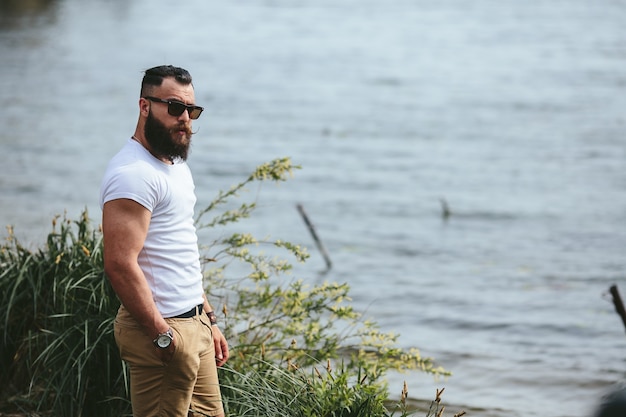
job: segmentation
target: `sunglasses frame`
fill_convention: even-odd
[[[188,112],[190,119],[194,120],[199,118],[204,109],[204,108],[199,106],[193,105],[188,105],[182,102],[175,100],[171,100],[161,99],[156,97],[150,96],[144,96],[143,98],[148,100],[154,102],[164,103],[168,105],[168,114],[172,116],[178,117],[186,111]],[[176,106],[180,111],[175,110]]]

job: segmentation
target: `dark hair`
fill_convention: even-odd
[[[189,72],[182,68],[169,65],[163,65],[155,67],[146,70],[141,85],[141,97],[151,94],[152,89],[161,85],[164,78],[172,77],[179,83],[183,85],[188,85],[192,83],[192,78]]]

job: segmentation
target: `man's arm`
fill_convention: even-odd
[[[114,290],[124,306],[142,327],[147,336],[153,340],[159,334],[167,331],[169,326],[157,309],[145,277],[138,263],[138,256],[144,245],[151,219],[151,212],[138,203],[128,199],[117,199],[105,203],[103,209],[104,269]]]
[[[213,335],[215,352],[217,365],[221,366],[226,363],[229,357],[229,352],[228,345],[226,339],[221,332],[217,325],[212,325],[212,331]],[[210,305],[206,297],[206,294],[203,294],[204,302],[204,311],[207,313],[215,311]]]

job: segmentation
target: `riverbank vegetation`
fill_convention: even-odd
[[[428,410],[416,410],[408,405],[405,386],[401,398],[391,400],[384,377],[387,371],[422,371],[438,376],[449,375],[429,358],[423,358],[416,349],[407,350],[397,347],[397,335],[382,332],[375,322],[367,320],[349,305],[349,288],[346,284],[326,282],[314,286],[291,276],[292,263],[275,255],[278,250],[296,262],[304,262],[309,256],[304,248],[284,241],[258,240],[249,234],[225,233],[226,226],[251,215],[255,208],[255,202],[233,203],[246,188],[257,182],[287,180],[296,167],[285,157],[260,166],[244,181],[219,196],[197,215],[197,230],[211,229],[219,239],[201,244],[201,251],[206,287],[213,305],[219,309],[220,325],[231,346],[231,359],[220,372],[225,406],[230,416],[407,416],[419,412],[434,416],[442,413],[439,394]],[[0,344],[0,413],[19,413],[23,415],[88,416],[130,415],[127,370],[119,357],[112,333],[114,319],[119,303],[103,272],[101,232],[85,211],[76,221],[60,215],[56,217],[42,247],[34,250],[23,246],[10,228],[0,250],[0,285],[2,338]]]

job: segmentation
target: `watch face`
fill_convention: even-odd
[[[168,348],[171,342],[171,338],[167,335],[161,335],[157,338],[156,342],[159,348]]]

